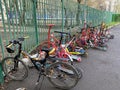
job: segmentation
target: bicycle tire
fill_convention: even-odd
[[[24,62],[18,59],[17,58],[18,64],[18,68],[17,66],[14,70],[13,67],[15,66],[14,59],[15,61],[14,57],[7,57],[3,59],[2,62],[2,67],[5,74],[7,76],[11,79],[14,80],[20,80],[20,81],[25,79],[26,77],[27,79],[28,73],[28,68],[24,63]],[[22,70],[26,71],[24,72],[20,70]],[[21,71],[20,72],[20,73],[17,72]],[[17,74],[16,76],[14,75]],[[7,65],[8,63],[8,67]],[[9,62],[9,60],[10,60],[10,61]],[[13,65],[13,66],[12,67],[12,65]]]
[[[76,86],[79,80],[79,75],[77,69],[76,71],[76,67],[75,69],[72,65],[62,62],[56,62],[54,63],[47,68],[46,70],[46,74],[49,76],[48,79],[52,85],[56,87],[56,88],[65,89],[70,89]],[[53,73],[56,75],[51,74],[51,70],[53,69]],[[61,71],[61,69],[59,67],[63,68],[63,71]],[[65,80],[68,80],[68,85],[67,82]],[[66,71],[64,71],[65,68]],[[69,79],[67,79],[68,76]],[[55,82],[56,81],[58,82]]]
[[[78,73],[79,77],[80,80],[83,76],[81,68],[75,67]]]

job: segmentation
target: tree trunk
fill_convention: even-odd
[[[80,15],[80,6],[81,0],[77,0],[78,4],[78,7],[76,15],[76,25],[79,25],[80,23],[80,17],[79,19]]]
[[[23,0],[23,10],[21,16],[21,23],[22,25],[25,24],[25,17],[26,7],[25,0]]]
[[[19,17],[19,24],[21,24],[21,15],[18,7],[19,7],[17,2],[18,1],[14,0],[14,3]]]
[[[65,27],[69,26],[68,25],[68,18],[67,14],[67,10],[64,6],[65,16]]]

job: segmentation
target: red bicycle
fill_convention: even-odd
[[[59,45],[59,40],[55,37],[53,33],[51,35],[51,30],[53,26],[56,26],[53,24],[48,24],[48,28],[49,26],[48,30],[48,34],[47,41],[44,41],[40,46],[40,51],[41,49],[41,48],[45,47],[49,48],[57,46],[58,43]]]
[[[62,44],[63,38],[63,34],[69,34],[65,32],[54,31],[54,33],[59,33],[60,35],[60,40],[58,40],[55,36],[54,38],[54,34],[51,35],[50,33],[52,26],[55,26],[52,24],[47,25],[49,26],[48,35],[48,40],[44,42],[40,45],[40,50],[41,52],[41,48],[46,48],[44,47],[51,48],[51,51],[48,53],[51,55],[56,56],[60,58],[66,58],[66,61],[71,61],[69,62],[73,63],[73,59],[74,59],[80,62],[81,61],[81,57],[79,56],[80,57],[75,56],[77,57],[73,56],[75,57],[72,59],[73,55],[72,54],[72,58],[70,53],[66,51],[66,47],[64,43],[64,45]]]

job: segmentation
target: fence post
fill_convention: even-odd
[[[62,1],[62,32],[64,29],[64,0],[60,0]]]
[[[1,35],[0,36],[0,43],[2,55],[2,58],[4,58],[4,50],[2,42]]]
[[[1,61],[0,63],[0,84],[4,82],[4,78],[2,68]],[[2,51],[4,51],[1,38],[1,32],[0,34],[0,44],[2,52],[2,59],[4,56],[4,52]],[[2,6],[1,2],[2,4],[1,0],[0,1],[0,8],[2,15],[2,19],[3,21],[4,22],[3,15],[3,11]],[[3,22],[3,25],[5,29],[5,26]],[[1,58],[0,57],[0,59],[1,59]]]
[[[37,24],[36,11],[36,4],[37,0],[32,0],[33,2],[33,16],[35,29],[36,40],[36,44],[38,44],[38,29],[37,31],[38,27],[37,29]]]
[[[2,15],[2,19],[3,25],[5,32],[5,34],[3,35],[8,36],[6,34],[6,30],[4,22],[3,11],[1,3],[2,3],[1,0],[0,1],[0,8]],[[1,37],[2,39],[1,34],[0,32],[0,44],[2,52],[2,59],[4,56],[4,50],[2,42],[2,41]],[[7,40],[6,40],[7,42],[9,41]],[[7,38],[6,37],[6,39],[7,39]]]
[[[0,84],[4,83],[4,78],[2,68],[1,62],[0,64]]]

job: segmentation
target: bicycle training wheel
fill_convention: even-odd
[[[24,62],[18,59],[19,60],[15,60],[14,57],[8,57],[4,59],[3,58],[2,64],[3,70],[6,76],[8,76],[10,79],[15,80],[24,80],[28,75],[28,68],[24,63]]]
[[[56,87],[62,89],[70,89],[76,86],[79,80],[79,76],[78,72],[72,65],[62,62],[56,62],[51,65],[46,69],[46,73],[48,76],[48,80]]]

